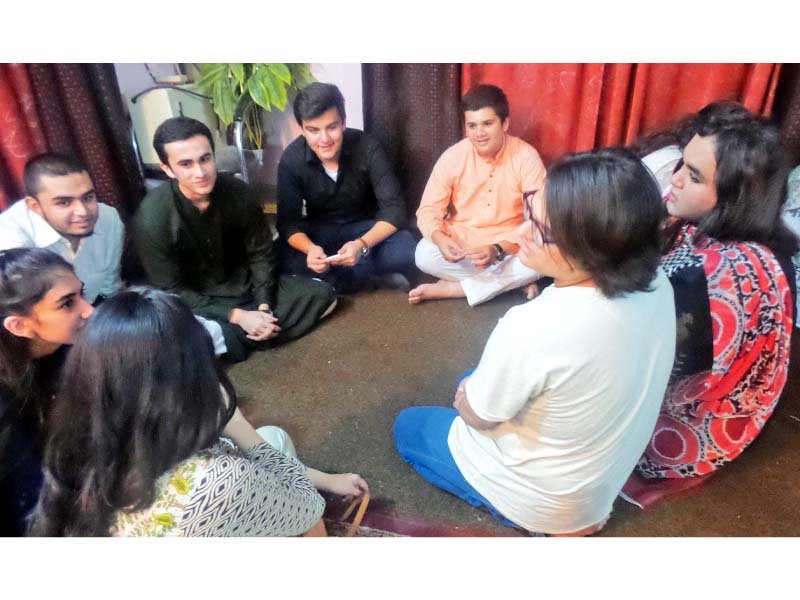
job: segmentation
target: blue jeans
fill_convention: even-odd
[[[373,276],[394,273],[402,273],[413,285],[419,274],[414,257],[417,242],[412,234],[407,230],[401,228],[375,247],[352,268],[332,266],[327,272],[321,275],[307,268],[306,255],[289,246],[284,240],[282,244],[282,266],[285,273],[319,278],[337,287],[337,291],[348,291],[368,287]],[[304,231],[313,242],[322,247],[328,256],[336,254],[344,243],[357,239],[372,228],[377,221],[371,220],[363,220],[347,224],[317,223],[304,223]]]
[[[455,462],[447,442],[451,425],[458,414],[455,409],[443,407],[412,407],[403,410],[397,415],[394,425],[394,433],[396,448],[401,457],[413,467],[421,476],[434,485],[464,500],[473,506],[486,508],[505,525],[517,528],[520,527],[508,520],[466,481]]]

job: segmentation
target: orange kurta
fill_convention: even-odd
[[[428,240],[437,229],[460,240],[468,247],[491,244],[505,240],[518,243],[518,227],[523,222],[522,192],[543,188],[546,171],[538,152],[531,146],[519,138],[506,135],[503,147],[493,160],[479,156],[471,142],[466,138],[447,149],[438,160],[427,183],[416,215],[418,227]]]

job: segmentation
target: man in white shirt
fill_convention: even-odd
[[[58,254],[74,266],[77,276],[84,285],[84,296],[91,304],[98,304],[123,286],[120,276],[122,251],[124,243],[124,226],[115,208],[99,202],[92,180],[85,165],[77,159],[60,153],[48,152],[31,158],[26,164],[23,175],[26,197],[16,202],[0,215],[0,250],[21,247],[45,248]],[[217,323],[197,317],[210,334],[217,354],[223,354],[227,351],[221,329]]]
[[[26,164],[24,174],[26,197],[16,202],[0,215],[0,249],[20,247],[37,247],[52,250],[74,265],[77,275],[84,285],[84,296],[93,304],[116,291],[121,286],[120,269],[124,235],[124,228],[115,208],[99,203],[90,175],[84,165],[74,158],[56,153],[45,153],[33,158]]]

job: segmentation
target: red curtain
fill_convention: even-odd
[[[112,64],[66,64],[0,64],[0,210],[24,195],[22,180],[23,167],[28,158],[38,153],[52,150],[74,154],[85,162],[102,201],[118,208],[123,218],[129,215],[143,195],[144,187],[129,140],[126,118]]]
[[[563,153],[613,145],[628,145],[642,135],[656,131],[716,100],[737,100],[756,113],[767,114],[771,111],[780,68],[779,64],[640,64],[463,64],[462,69],[462,93],[476,83],[490,83],[502,87],[509,99],[511,116],[510,132],[535,146],[547,164]]]
[[[47,146],[42,133],[29,77],[24,65],[16,64],[0,64],[0,210],[6,208],[8,204],[24,195],[22,187],[22,175],[25,162],[31,156],[37,153],[46,151]]]

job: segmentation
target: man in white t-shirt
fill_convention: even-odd
[[[551,169],[544,193],[526,197],[526,221],[521,227],[520,259],[529,267],[556,281],[536,299],[508,311],[492,333],[476,371],[458,385],[453,409],[441,407],[414,407],[399,413],[394,426],[397,451],[426,479],[476,506],[483,506],[512,524],[534,532],[580,536],[599,530],[608,518],[614,500],[636,464],[653,430],[675,356],[675,315],[672,288],[659,266],[660,193],[651,175],[636,157],[618,149],[567,156]]]
[[[21,247],[45,248],[58,254],[74,266],[76,274],[83,284],[85,299],[96,305],[122,287],[120,275],[124,236],[124,226],[115,208],[99,202],[91,176],[82,162],[70,156],[54,152],[49,152],[32,157],[26,164],[23,175],[26,197],[16,202],[0,214],[0,250]],[[210,334],[217,354],[225,354],[226,348],[219,324],[197,317]]]

